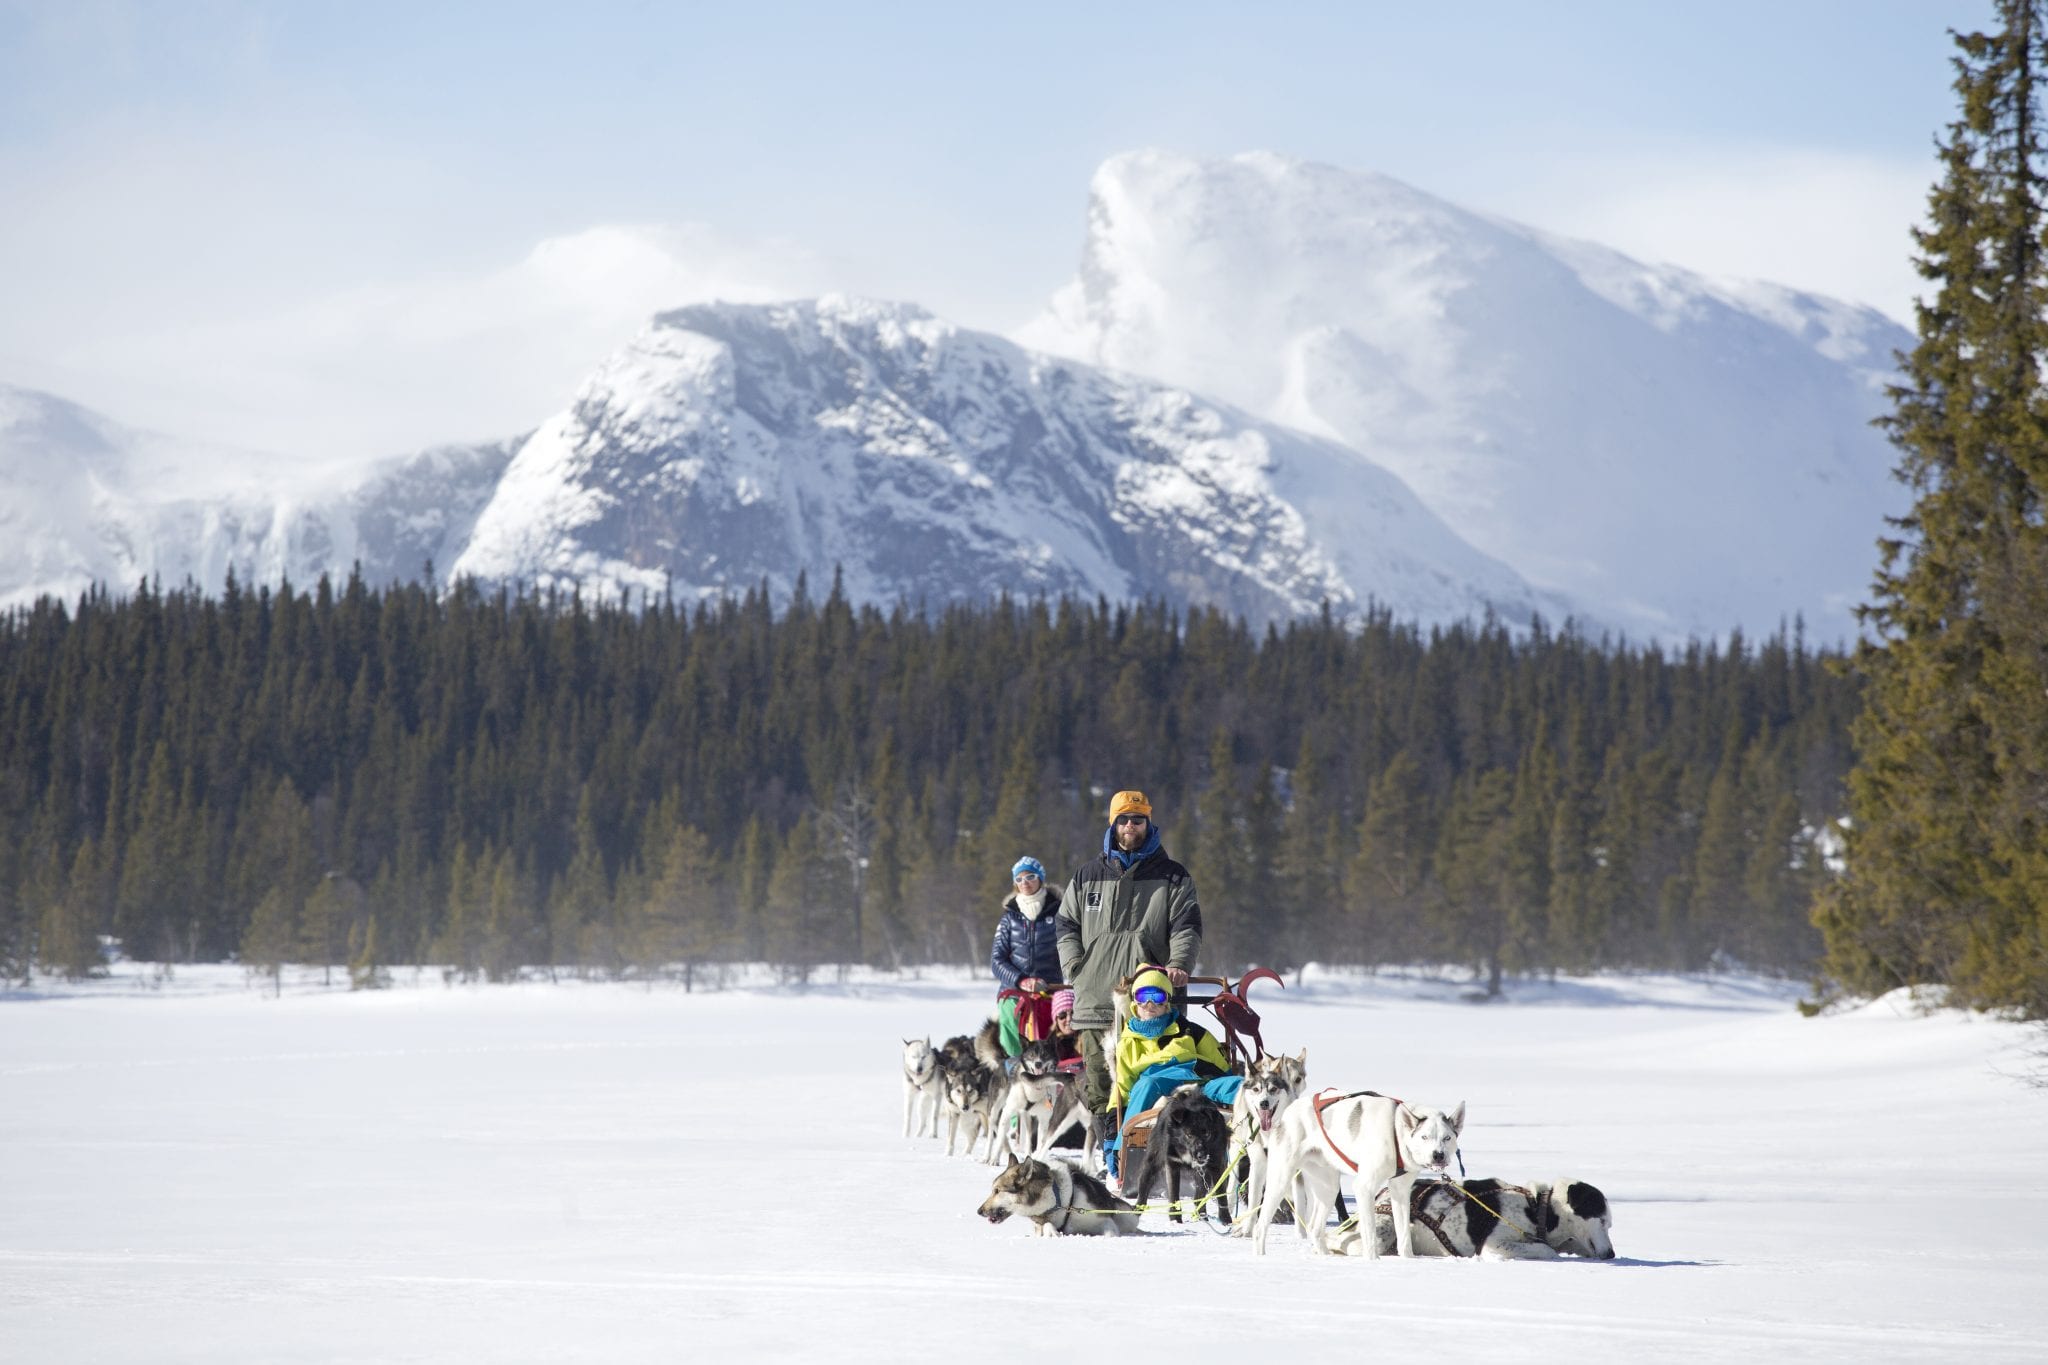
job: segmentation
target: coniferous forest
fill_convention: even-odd
[[[714,963],[770,962],[795,978],[832,963],[983,962],[1011,861],[1028,851],[1063,876],[1099,845],[1106,794],[1130,786],[1151,794],[1169,851],[1194,871],[1206,920],[1205,966],[1453,962],[1495,985],[1503,971],[1744,966],[1808,973],[1822,948],[1808,912],[1827,871],[1816,834],[1840,811],[1860,684],[1791,634],[1669,651],[1482,624],[1426,633],[1376,614],[1360,624],[1314,619],[1259,634],[1217,614],[1066,600],[879,612],[828,594],[633,605],[417,585],[372,590],[358,579],[336,586],[101,594],[19,610],[0,620],[0,947],[8,971],[92,972],[108,939],[134,959],[329,964],[367,983],[390,964],[423,963],[497,980],[532,971],[696,977]]]

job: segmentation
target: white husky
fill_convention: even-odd
[[[1243,1149],[1248,1169],[1247,1185],[1238,1216],[1232,1228],[1232,1236],[1250,1237],[1266,1183],[1270,1141],[1274,1125],[1285,1110],[1305,1090],[1305,1047],[1296,1057],[1270,1056],[1254,1061],[1237,1093],[1232,1109],[1231,1138],[1234,1147]]]
[[[1272,1130],[1266,1183],[1254,1235],[1255,1252],[1264,1255],[1270,1225],[1299,1178],[1301,1194],[1295,1213],[1318,1253],[1330,1251],[1326,1226],[1343,1171],[1353,1171],[1360,1209],[1371,1209],[1376,1192],[1386,1186],[1394,1218],[1397,1252],[1405,1257],[1414,1255],[1409,1196],[1418,1173],[1444,1171],[1456,1153],[1466,1107],[1462,1101],[1451,1111],[1427,1110],[1370,1091],[1341,1096],[1332,1091],[1299,1099],[1285,1111]],[[1377,1238],[1364,1239],[1368,1256],[1377,1260],[1380,1250]]]
[[[904,1039],[903,1050],[904,1097],[904,1137],[913,1136],[913,1113],[916,1117],[916,1136],[937,1137],[939,1109],[943,1091],[943,1084],[938,1053],[928,1039]]]

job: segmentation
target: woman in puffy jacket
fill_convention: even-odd
[[[1014,893],[1005,899],[992,944],[990,966],[1000,990],[1038,990],[1042,983],[1059,981],[1061,969],[1056,940],[1055,916],[1060,904],[1058,891],[1045,885],[1043,865],[1033,856],[1021,857],[1012,868]]]

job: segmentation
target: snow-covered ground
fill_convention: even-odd
[[[1432,1104],[1467,1100],[1466,1169],[1522,1181],[1572,1175],[1603,1187],[1615,1205],[1616,1262],[1519,1263],[1314,1259],[1282,1228],[1263,1262],[1244,1243],[1148,1217],[1138,1240],[1040,1239],[975,1217],[992,1172],[901,1134],[900,1038],[966,1030],[991,993],[966,972],[708,992],[573,983],[445,988],[436,976],[367,995],[291,982],[278,1000],[217,969],[186,969],[155,987],[142,975],[0,997],[0,1358],[10,1361],[616,1361],[749,1358],[999,1360],[1226,1355],[1236,1359],[2039,1361],[2048,1324],[2048,1092],[2024,1085],[2040,1036],[2015,1025],[1887,1000],[1810,1021],[1795,1014],[1791,987],[1744,978],[1605,977],[1517,986],[1506,1004],[1471,1005],[1447,979],[1321,975],[1255,991],[1272,1045],[1309,1050],[1311,1083],[1375,1088]]]

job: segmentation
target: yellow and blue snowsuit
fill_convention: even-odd
[[[1156,1074],[1168,1091],[1190,1080],[1207,1080],[1227,1073],[1229,1062],[1214,1036],[1174,1011],[1148,1023],[1132,1014],[1118,1039],[1115,1056],[1114,1108],[1125,1109],[1126,1101],[1134,1097],[1146,1103],[1129,1105],[1132,1110],[1147,1106],[1157,1097],[1156,1088],[1138,1084],[1155,1068],[1176,1068],[1175,1072]]]

